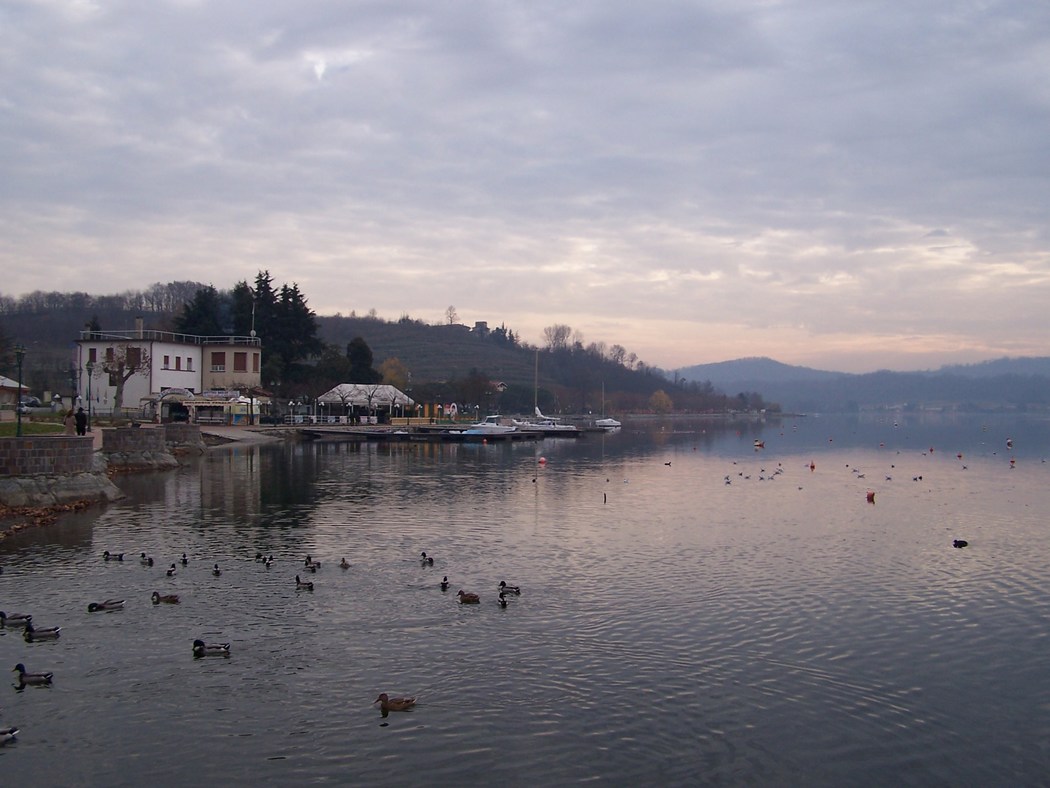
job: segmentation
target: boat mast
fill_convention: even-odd
[[[534,370],[534,413],[538,411],[538,347],[535,351]]]

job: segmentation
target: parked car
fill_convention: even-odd
[[[40,399],[34,396],[23,396],[19,404],[28,408],[38,408],[43,406]]]

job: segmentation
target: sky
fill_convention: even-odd
[[[757,355],[829,370],[921,369],[1007,356],[1047,355],[1050,292],[1050,4],[1028,0],[926,0],[916,3],[834,0],[701,0],[690,2],[419,0],[252,0],[1,0],[0,22],[0,293],[13,298],[36,290],[104,294],[146,289],[155,282],[198,281],[226,289],[267,269],[277,284],[297,282],[317,315],[368,313],[440,323],[451,305],[463,323],[503,324],[542,346],[544,326],[567,323],[587,343],[619,344],[649,364],[667,369]]]

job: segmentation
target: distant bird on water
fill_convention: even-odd
[[[447,576],[444,576],[440,584],[441,591],[447,591],[449,587],[449,582]]]
[[[519,586],[513,586],[509,585],[502,579],[499,584],[500,593],[520,595],[521,591]]]
[[[221,576],[222,572],[217,563],[215,563],[212,572],[213,576],[217,577]]]
[[[959,549],[967,547],[969,543],[965,540],[955,539],[957,540],[953,540],[952,546]]]
[[[173,562],[167,570],[166,569],[166,574],[168,577],[172,577],[176,575],[176,566]]]
[[[31,622],[32,614],[17,613],[7,614],[0,610],[0,627],[25,627]]]
[[[31,622],[27,622],[23,635],[25,642],[33,642],[58,639],[62,628],[58,627],[39,629],[35,629]]]
[[[457,595],[461,604],[480,604],[480,598],[478,594],[465,592],[462,590],[458,590]]]
[[[299,575],[296,575],[295,579],[296,585],[296,589],[299,590],[314,591],[314,586],[313,582],[307,581],[302,581]]]
[[[171,604],[180,604],[179,596],[175,594],[162,595],[158,592],[154,591],[151,596],[151,600],[154,605],[157,605],[162,603]]]
[[[421,565],[426,566],[434,566],[434,561],[433,557],[427,555],[426,551],[422,551],[420,559]]]
[[[113,560],[122,562],[124,559],[124,553],[112,553],[107,550],[103,552],[103,557],[105,561]]]

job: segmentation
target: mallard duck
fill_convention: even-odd
[[[498,603],[501,608],[506,608],[508,605],[508,601],[502,592],[499,593]]]
[[[101,602],[93,602],[88,605],[88,612],[107,611],[122,609],[126,600],[108,599]]]
[[[465,592],[462,590],[458,590],[457,595],[461,604],[480,604],[480,598],[478,594]]]
[[[185,553],[183,553],[181,558],[180,561],[183,566],[187,566],[188,564],[188,559]]]
[[[257,552],[255,555],[255,562],[261,563],[265,561],[265,557],[261,552]]]
[[[13,726],[0,728],[0,745],[6,744],[8,742],[13,740],[19,732],[19,728]]]
[[[953,540],[953,548],[964,548],[968,546],[968,541],[964,540],[960,540],[956,539],[958,540]]]
[[[26,642],[31,642],[58,639],[61,628],[56,627],[41,629],[35,629],[30,620],[25,625],[24,638]]]
[[[140,564],[144,565],[148,565],[150,560],[146,554],[143,551],[140,555]]]
[[[222,572],[218,566],[217,562],[216,564],[214,564],[212,572],[213,576],[217,577],[221,576]]]
[[[23,663],[18,663],[12,670],[19,673],[19,683],[25,685],[47,685],[51,684],[53,676],[53,672],[39,673],[28,673]]]
[[[301,580],[298,574],[295,578],[296,584],[296,589],[301,590],[314,591],[314,586],[313,582],[307,581],[301,581]]]
[[[387,693],[381,693],[373,703],[380,703],[380,707],[383,712],[396,711],[406,711],[415,705],[417,699],[410,697],[400,697],[390,698]]]
[[[505,581],[501,580],[499,584],[500,594],[511,594],[520,595],[521,591],[519,586],[514,586],[508,585]]]
[[[230,657],[230,643],[216,644],[206,644],[203,640],[197,639],[193,643],[193,654],[195,657],[218,656]]]
[[[176,566],[173,562],[166,571],[166,575],[169,577],[174,577],[176,574]]]
[[[321,562],[317,561],[313,561],[310,555],[307,555],[304,562],[306,567],[311,571],[315,571],[321,567]]]
[[[421,565],[426,566],[434,566],[434,561],[433,557],[428,556],[426,552],[422,551],[420,559]]]
[[[154,591],[151,596],[152,603],[156,605],[161,603],[172,604],[180,604],[179,596],[175,594],[162,595],[158,592]]]
[[[33,619],[31,614],[16,613],[6,614],[0,610],[0,627],[24,627]]]
[[[111,560],[118,561],[124,561],[124,553],[112,553],[107,550],[103,552],[103,557],[106,562]]]
[[[449,582],[447,576],[444,576],[440,584],[441,591],[447,591],[449,587]]]
[[[339,565],[341,569],[349,569],[351,565],[344,556],[341,560]]]
[[[265,567],[268,569],[272,566],[273,562],[273,556],[271,555],[269,556],[268,556],[264,563]]]

